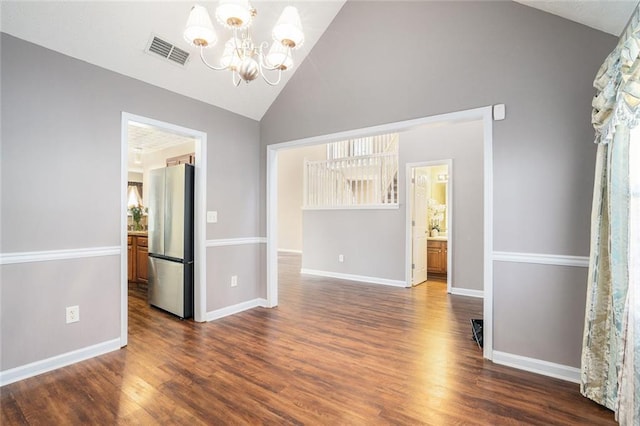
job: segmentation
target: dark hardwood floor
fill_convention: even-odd
[[[299,255],[281,255],[279,308],[271,309],[258,308],[206,324],[179,320],[146,304],[142,290],[130,288],[129,345],[124,349],[1,388],[1,424],[262,424],[399,425],[429,424],[433,425],[474,424],[600,425],[615,424],[612,413],[581,396],[575,384],[493,364],[482,359],[481,351],[471,337],[469,319],[481,317],[481,300],[447,295],[443,282],[428,282],[411,290],[313,277],[300,277]]]

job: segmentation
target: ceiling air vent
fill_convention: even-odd
[[[168,60],[183,66],[188,60],[190,53],[177,47],[171,43],[164,40],[156,36],[152,36],[147,48],[148,52],[159,55]]]

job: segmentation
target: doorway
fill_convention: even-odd
[[[483,235],[482,246],[482,260],[483,270],[481,279],[483,286],[484,337],[483,356],[488,359],[493,359],[493,343],[492,339],[493,323],[493,174],[492,134],[493,106],[485,107],[433,116],[313,137],[282,143],[268,145],[266,158],[267,164],[267,191],[266,204],[267,226],[267,251],[266,255],[267,279],[267,307],[274,307],[278,305],[278,220],[278,152],[282,149],[312,145],[346,139],[378,134],[391,133],[414,129],[427,124],[444,124],[477,120],[482,123],[481,149],[483,153],[482,160],[483,168],[482,195],[482,231]],[[410,238],[406,238],[404,256],[406,260],[405,281],[407,286],[411,286],[410,259]]]
[[[129,228],[127,187],[129,180],[128,168],[129,158],[128,152],[131,128],[146,129],[152,134],[166,142],[167,149],[186,140],[192,140],[194,144],[195,165],[194,248],[195,269],[194,274],[194,320],[200,322],[205,321],[206,311],[206,278],[205,225],[206,163],[206,133],[164,122],[123,112],[121,122],[121,180],[120,184],[121,198],[121,326],[121,346],[126,346],[128,329],[128,285],[129,280],[128,253]],[[143,184],[143,190],[142,199],[144,203],[146,191]],[[164,143],[155,141],[147,143],[156,145]],[[172,142],[172,138],[181,142]]]
[[[446,281],[447,292],[451,294],[451,280],[453,267],[452,248],[452,226],[453,222],[452,187],[450,183],[452,174],[452,159],[416,163],[410,163],[406,165],[408,207],[407,212],[407,227],[411,244],[409,257],[411,264],[411,285],[416,286],[428,280]]]

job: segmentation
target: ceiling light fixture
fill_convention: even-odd
[[[142,154],[142,149],[138,147],[135,147],[134,150],[134,163],[137,164],[141,164],[142,162],[141,156]]]
[[[257,11],[245,0],[220,0],[215,15],[219,23],[226,28],[232,30],[232,37],[225,43],[219,67],[211,65],[204,57],[204,50],[216,44],[217,36],[209,15],[204,6],[194,5],[190,13],[184,32],[184,37],[187,42],[200,49],[200,57],[205,65],[214,70],[228,70],[232,72],[232,81],[237,87],[241,81],[249,82],[255,79],[260,75],[269,85],[275,86],[280,82],[283,71],[293,67],[292,50],[299,48],[305,40],[299,15],[297,9],[292,6],[286,6],[272,30],[273,43],[269,49],[269,42],[263,42],[258,45],[254,44],[250,32],[250,28]],[[265,71],[277,71],[277,78],[274,82],[267,78]]]

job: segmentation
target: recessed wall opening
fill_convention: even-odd
[[[121,128],[121,243],[123,255],[121,259],[121,346],[127,345],[128,311],[128,300],[129,286],[133,286],[141,296],[147,289],[148,267],[148,237],[146,233],[148,225],[144,207],[150,198],[149,170],[185,163],[195,165],[194,230],[194,321],[205,321],[206,282],[205,275],[205,210],[204,196],[206,189],[206,133],[145,117],[123,113]],[[135,200],[143,207],[141,217],[134,217],[130,204]]]
[[[451,294],[451,270],[453,270],[452,255],[452,242],[449,237],[452,233],[453,206],[451,193],[453,185],[452,180],[452,160],[445,160],[432,162],[407,164],[407,207],[408,218],[407,227],[409,231],[410,247],[410,264],[411,286],[417,286],[429,280],[441,282],[446,286],[447,292]]]
[[[268,306],[278,306],[278,160],[280,154],[291,148],[311,146],[348,139],[380,134],[399,133],[401,146],[404,137],[425,126],[446,128],[447,124],[476,123],[476,150],[480,165],[479,174],[480,191],[476,191],[479,202],[475,204],[480,212],[473,217],[479,220],[476,225],[481,236],[476,257],[479,261],[479,266],[475,271],[479,285],[466,292],[448,288],[453,293],[467,296],[484,297],[483,307],[485,326],[483,356],[492,359],[492,265],[491,261],[492,245],[492,182],[493,178],[492,163],[492,107],[486,107],[466,111],[429,117],[299,140],[285,143],[271,145],[267,147],[267,296]],[[379,284],[411,286],[410,262],[411,258],[410,238],[405,238],[404,226],[400,224],[400,230],[394,231],[405,244],[404,253],[397,251],[399,261],[392,261],[394,270],[393,277],[387,277],[380,280]],[[407,196],[404,189],[399,189],[400,197],[397,210],[386,210],[390,215],[407,214]],[[400,156],[401,183],[406,178],[405,165],[412,162],[412,156],[405,157],[401,149]],[[424,149],[424,144],[421,148],[418,143],[415,149]],[[339,253],[334,261],[340,262]],[[434,159],[450,158],[441,156]],[[404,219],[400,219],[400,223],[405,223]],[[373,263],[369,259],[368,266]]]

